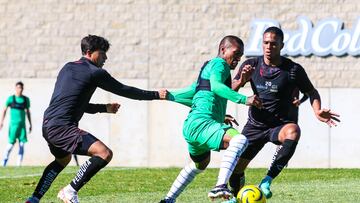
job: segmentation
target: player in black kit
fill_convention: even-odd
[[[113,78],[107,71],[102,68],[107,58],[106,53],[109,48],[109,42],[101,36],[89,35],[82,39],[81,44],[81,48],[83,57],[77,61],[67,63],[59,72],[52,97],[49,106],[44,113],[43,124],[43,136],[47,142],[51,152],[56,159],[46,167],[33,194],[26,202],[31,203],[39,202],[57,176],[67,165],[71,159],[71,154],[86,155],[92,157],[81,166],[74,179],[58,193],[58,197],[65,202],[75,203],[79,202],[77,193],[81,188],[85,184],[100,170],[108,164],[112,158],[112,152],[106,145],[91,134],[78,128],[78,123],[84,113],[116,113],[120,105],[116,103],[108,104],[93,104],[89,103],[90,99],[97,87],[121,96],[133,99],[144,100],[165,99],[167,94],[167,90],[153,91],[148,91],[124,85]]]
[[[264,56],[249,59],[243,63],[233,81],[232,88],[237,91],[240,87],[244,86],[246,82],[250,81],[252,89],[256,95],[258,95],[263,105],[262,109],[250,107],[248,115],[248,120],[242,132],[249,140],[249,145],[241,157],[229,181],[231,187],[235,195],[245,183],[244,171],[249,163],[268,141],[280,146],[275,154],[273,161],[266,176],[261,182],[259,186],[268,199],[273,195],[270,189],[271,182],[281,171],[285,167],[295,151],[300,135],[300,128],[297,123],[298,121],[298,99],[296,103],[293,98],[299,95],[299,91],[308,96],[315,115],[317,119],[328,124],[330,126],[336,126],[338,114],[334,113],[328,109],[321,109],[321,100],[318,91],[315,89],[302,66],[280,55],[280,52],[283,47],[283,34],[282,30],[276,27],[270,27],[264,31],[262,47]]]

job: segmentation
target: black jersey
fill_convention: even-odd
[[[87,113],[106,112],[106,106],[102,104],[90,104],[89,102],[94,92],[97,87],[121,96],[133,99],[142,100],[148,100],[159,99],[159,95],[157,91],[149,91],[143,90],[133,87],[127,86],[119,82],[115,79],[105,70],[95,66],[91,61],[83,57],[78,61],[67,63],[60,71],[55,86],[50,103],[44,114],[44,127],[66,125],[77,125],[85,111]]]
[[[271,67],[266,65],[263,60],[263,56],[252,58],[247,60],[242,64],[238,73],[235,77],[235,79],[239,79],[241,70],[246,64],[249,64],[255,68],[250,81],[253,92],[259,97],[263,104],[263,110],[252,106],[249,109],[249,115],[248,122],[259,127],[272,127],[291,122],[296,124],[298,120],[298,108],[293,104],[294,98],[299,92],[306,93],[313,90],[314,88],[305,71],[300,65],[284,57],[281,58],[282,62],[278,67]]]

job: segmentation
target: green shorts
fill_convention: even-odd
[[[16,141],[17,138],[20,142],[26,143],[27,142],[26,129],[25,125],[21,124],[11,124],[9,127],[9,137],[8,141],[10,144],[14,144]]]
[[[184,121],[183,135],[188,144],[188,149],[190,154],[194,156],[201,155],[210,151],[219,151],[224,137],[225,133],[229,131],[229,133],[233,136],[237,134],[241,134],[235,129],[224,123],[220,123],[210,118],[191,118],[191,117]]]

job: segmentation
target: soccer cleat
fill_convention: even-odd
[[[264,178],[261,182],[259,186],[259,187],[264,194],[267,200],[268,199],[272,197],[272,193],[270,189],[271,181],[270,179]]]
[[[215,187],[208,193],[208,197],[212,199],[211,200],[217,199],[218,198],[229,199],[234,196],[233,195],[229,189],[228,189],[226,184],[222,184],[224,185],[219,185]]]
[[[66,189],[66,187],[62,189],[61,189],[58,194],[57,197],[65,203],[79,203],[78,196],[76,191],[70,191]]]
[[[232,197],[231,199],[221,202],[223,203],[238,203],[236,197]]]
[[[174,203],[177,201],[175,199],[171,198],[166,198],[162,200],[158,203]]]
[[[28,198],[25,202],[26,203],[39,203],[39,199],[35,197],[32,196]]]

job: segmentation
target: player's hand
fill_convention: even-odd
[[[230,115],[225,115],[224,123],[231,126],[232,127],[234,123],[236,126],[240,126],[239,125],[235,118],[234,118]]]
[[[240,86],[244,86],[246,82],[248,82],[251,78],[251,76],[255,68],[256,67],[252,67],[252,66],[248,64],[246,65],[241,69],[239,83],[240,81]]]
[[[292,103],[294,104],[292,105],[296,105],[294,106],[299,107],[301,103],[300,101],[301,100],[296,97],[294,97],[294,99]]]
[[[31,133],[32,129],[32,125],[30,125],[29,128],[29,133]]]
[[[247,98],[246,105],[249,106],[254,106],[259,109],[262,109],[263,108],[262,103],[258,97],[257,95],[253,95],[248,97]]]
[[[163,100],[167,99],[168,92],[167,89],[161,89],[158,91],[160,99]]]
[[[3,127],[3,123],[0,123],[0,131]]]
[[[337,113],[331,112],[331,110],[329,109],[322,109],[316,112],[316,116],[320,121],[324,122],[331,127],[333,126],[337,126],[337,123],[335,122],[339,122],[341,121],[337,118],[340,117]]]
[[[108,103],[110,104],[106,104],[106,107],[107,113],[117,113],[117,112],[121,105],[117,103]]]

